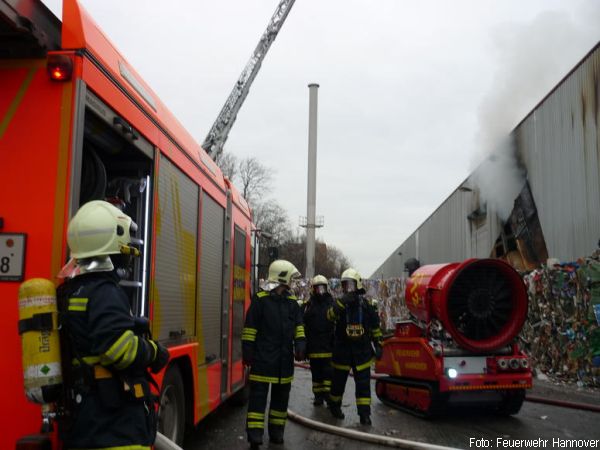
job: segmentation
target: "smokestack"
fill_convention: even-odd
[[[306,244],[306,268],[305,275],[308,279],[314,277],[315,271],[315,245],[316,213],[316,166],[317,144],[317,121],[318,91],[319,85],[315,83],[308,84],[309,90],[309,131],[308,154],[308,175],[307,198],[307,218],[306,229],[307,233]]]

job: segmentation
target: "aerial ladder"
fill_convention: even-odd
[[[266,54],[281,28],[295,0],[281,0],[276,9],[266,29],[262,35],[251,57],[234,86],[232,91],[226,101],[216,120],[212,126],[202,145],[213,160],[216,160],[222,152],[229,133],[236,119],[238,113],[260,68]]]

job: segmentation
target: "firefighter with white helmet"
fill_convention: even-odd
[[[349,268],[342,273],[341,279],[343,294],[328,311],[328,319],[336,323],[334,345],[332,359],[333,373],[329,407],[332,414],[335,418],[345,418],[341,408],[341,403],[349,371],[352,369],[356,387],[356,399],[357,409],[361,424],[371,425],[370,412],[371,397],[370,388],[370,368],[374,357],[381,358],[381,341],[382,335],[378,313],[372,303],[364,296],[365,292],[360,273],[353,268]]]
[[[63,358],[70,368],[67,374],[70,410],[70,419],[64,431],[65,448],[110,449],[136,448],[142,450],[151,448],[156,435],[156,413],[148,379],[148,368],[156,374],[168,363],[169,354],[166,348],[139,332],[139,320],[133,317],[128,297],[119,284],[120,276],[128,270],[128,259],[139,254],[138,250],[131,246],[131,233],[137,228],[131,218],[106,201],[92,201],[83,205],[69,223],[67,239],[72,259],[62,271],[66,281],[57,289],[66,351]]]
[[[269,266],[268,279],[262,290],[255,295],[248,310],[242,334],[243,361],[246,366],[250,366],[250,395],[246,423],[248,439],[252,449],[262,444],[264,429],[266,403],[270,385],[271,397],[268,418],[268,430],[270,442],[274,444],[282,444],[285,424],[287,417],[287,409],[294,368],[294,358],[299,361],[305,359],[305,335],[301,311],[296,298],[291,292],[292,285],[300,273],[293,264],[285,260],[276,260]]]
[[[331,386],[332,371],[331,362],[333,343],[334,324],[327,319],[327,310],[333,306],[333,299],[329,291],[327,278],[322,275],[316,275],[311,281],[310,297],[303,307],[303,317],[307,343],[307,356],[310,362],[310,367],[312,378],[312,389],[314,396],[313,404],[318,406],[329,400],[329,394]]]

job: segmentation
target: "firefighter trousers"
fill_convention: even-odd
[[[353,366],[333,364],[333,371],[332,384],[330,394],[330,406],[341,406],[346,383],[350,369],[352,369],[355,383],[355,393],[357,409],[359,416],[370,415],[371,394],[370,387],[370,361],[369,363],[357,366]]]
[[[324,400],[328,399],[331,387],[331,383],[333,371],[331,364],[331,357],[324,357],[322,358],[310,358],[310,367],[312,378],[312,391],[316,398],[321,398]]]
[[[271,396],[268,417],[268,431],[271,439],[283,439],[284,429],[287,417],[287,412],[291,383],[284,384],[252,381],[250,381],[250,391],[246,425],[249,443],[262,443],[262,438],[264,430],[265,414],[269,386],[271,386]]]

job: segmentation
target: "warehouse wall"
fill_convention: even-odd
[[[570,261],[589,254],[595,249],[600,238],[600,136],[599,132],[600,118],[599,110],[600,98],[600,46],[596,46],[587,56],[542,102],[515,130],[520,156],[528,170],[528,177],[537,208],[549,255],[564,261]]]
[[[525,167],[537,209],[549,256],[565,261],[571,261],[590,254],[596,249],[600,235],[600,43],[559,83],[513,131],[518,159]],[[431,215],[426,221],[389,255],[369,278],[388,278],[401,276],[406,259],[415,257],[425,264],[459,261],[471,257],[488,257],[501,230],[501,221],[489,205],[483,217],[473,220],[466,218],[479,208],[479,193],[475,184],[476,173],[472,173]]]

